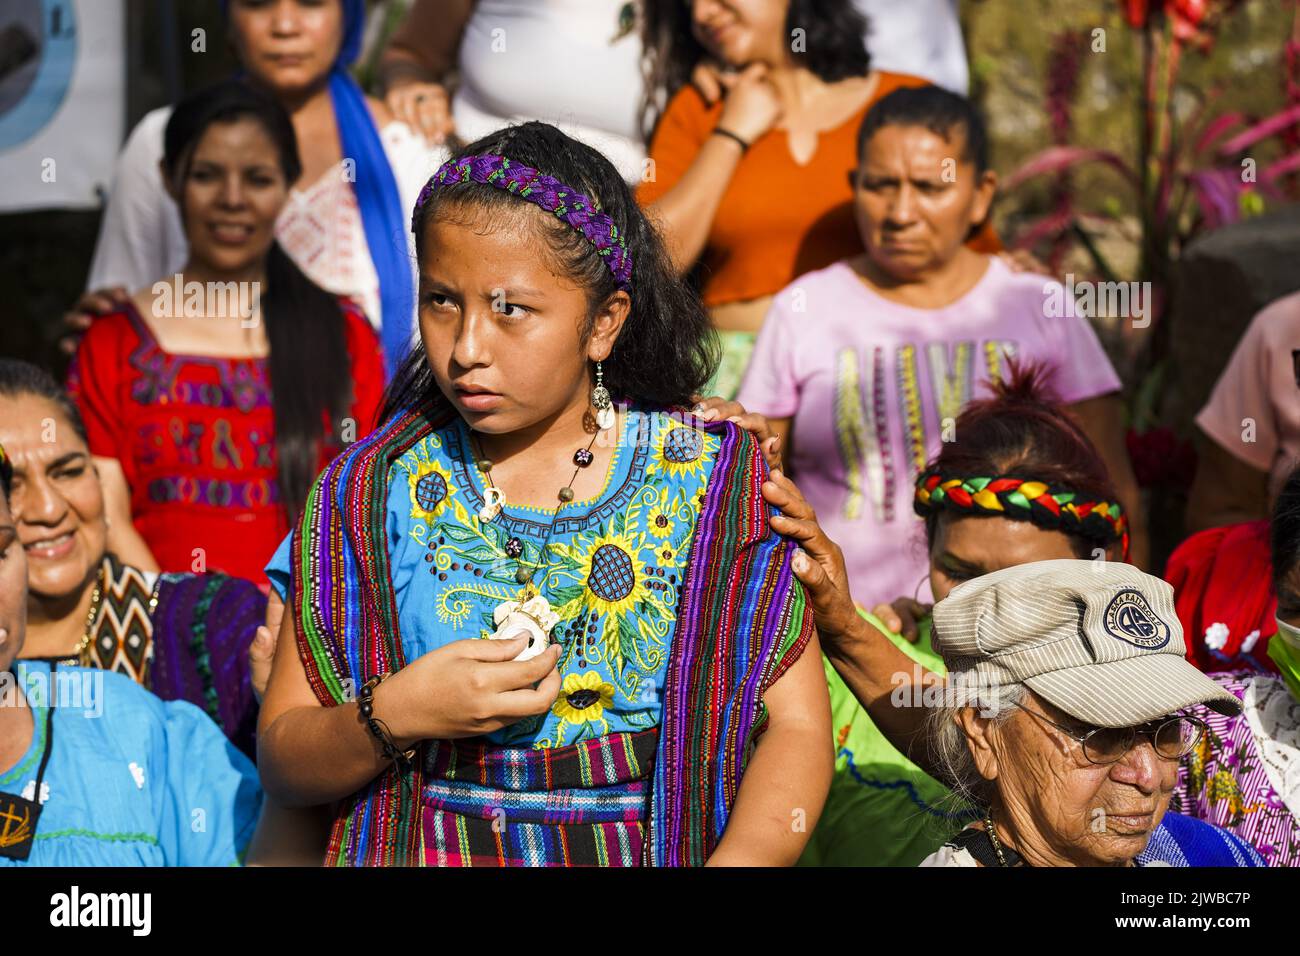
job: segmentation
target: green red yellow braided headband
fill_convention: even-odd
[[[992,515],[1031,522],[1043,528],[1076,534],[1108,544],[1118,540],[1121,544],[1125,561],[1129,555],[1129,535],[1127,519],[1118,502],[1081,500],[1075,492],[1059,486],[1050,486],[1043,482],[1010,477],[960,477],[929,470],[917,478],[913,509],[921,518],[944,511],[972,515]]]

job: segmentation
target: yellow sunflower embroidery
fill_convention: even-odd
[[[649,534],[662,541],[674,536],[675,524],[672,505],[669,500],[669,489],[664,488],[656,502],[650,507],[646,519],[646,526]]]
[[[412,507],[410,516],[414,520],[432,522],[441,512],[454,493],[451,472],[436,461],[425,460],[420,462],[419,466],[408,473],[408,477]]]
[[[578,600],[592,612],[610,615],[617,617],[630,612],[649,597],[650,593],[637,562],[638,557],[645,546],[643,536],[607,532],[596,537],[589,546],[573,554],[577,561],[576,577],[586,585],[584,596]]]
[[[704,475],[705,470],[706,434],[699,429],[674,424],[666,427],[656,436],[653,468],[673,477]]]
[[[551,710],[561,721],[576,724],[602,720],[605,708],[612,707],[615,687],[603,681],[599,673],[589,671],[582,674],[571,673],[565,676],[560,692]]]

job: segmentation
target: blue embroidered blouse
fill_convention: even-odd
[[[569,502],[554,510],[508,504],[493,521],[480,521],[484,482],[476,466],[467,426],[460,418],[424,438],[396,461],[390,471],[387,519],[389,553],[403,649],[409,661],[456,640],[487,637],[494,632],[493,609],[522,592],[515,571],[538,568],[533,580],[560,618],[551,638],[561,645],[561,690],[549,713],[512,724],[487,737],[497,744],[553,749],[607,733],[640,731],[656,726],[683,577],[703,494],[716,456],[719,439],[668,413],[633,410],[621,418],[621,434],[602,491],[593,499]],[[284,540],[266,573],[283,596],[290,578],[290,539]]]

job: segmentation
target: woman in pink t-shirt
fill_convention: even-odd
[[[1137,514],[1137,490],[1123,442],[1120,382],[1091,327],[1060,284],[1043,276],[1013,272],[999,257],[974,252],[963,244],[972,228],[985,219],[995,194],[996,176],[989,168],[983,122],[966,99],[936,88],[900,90],[881,100],[865,117],[859,136],[859,166],[854,175],[855,216],[866,252],[801,277],[775,297],[737,400],[749,410],[768,416],[785,450],[786,461],[830,537],[842,546],[855,593],[873,604],[905,595],[928,600],[927,567],[921,523],[911,510],[914,478],[945,441],[959,441],[954,420],[969,399],[988,394],[987,381],[1004,377],[1011,357],[1050,369],[1047,386],[1070,409],[1100,451],[1133,523],[1133,560],[1141,567],[1147,557],[1144,527]]]

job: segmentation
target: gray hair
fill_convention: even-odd
[[[932,710],[928,717],[925,736],[936,768],[941,778],[952,790],[952,801],[959,806],[987,809],[996,795],[996,784],[981,775],[971,752],[967,736],[956,717],[966,708],[975,708],[981,716],[999,724],[1009,718],[1024,698],[1026,689],[1020,681],[997,685],[975,685],[969,679],[963,680],[963,672],[958,670],[950,675],[942,705]]]

